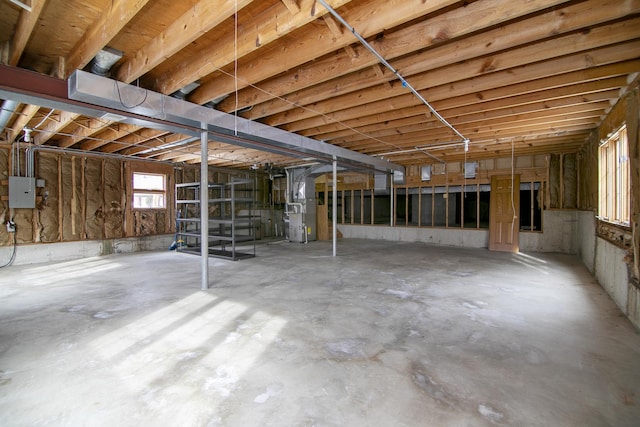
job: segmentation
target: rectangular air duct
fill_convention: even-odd
[[[330,163],[335,159],[340,165],[350,169],[387,172],[395,171],[404,172],[404,167],[379,158],[349,150],[256,122],[145,89],[82,71],[77,70],[68,79],[68,95],[70,99],[177,124],[183,127],[179,132],[193,136],[199,136],[202,123],[206,124],[212,139],[230,144],[302,158],[312,157],[325,163]]]

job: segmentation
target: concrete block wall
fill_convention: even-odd
[[[479,248],[487,247],[489,234],[487,230],[465,230],[430,228],[377,226],[367,225],[338,225],[338,229],[342,234],[344,238],[350,238],[416,242],[421,242],[440,245]]]
[[[175,238],[173,234],[101,240],[91,240],[72,242],[25,244],[19,244],[16,249],[16,254],[13,265],[30,264],[55,261],[56,262],[65,261],[87,257],[91,257],[116,253],[126,253],[151,250],[167,250]],[[0,251],[0,266],[8,261],[13,250],[13,246],[1,246]]]
[[[586,267],[596,278],[601,285],[620,309],[639,330],[640,328],[640,290],[629,278],[628,266],[625,260],[627,251],[596,235],[596,219],[594,213],[590,211],[578,211],[577,216],[577,235],[578,255]]]
[[[553,252],[571,254],[577,254],[577,239],[578,211],[572,210],[543,210],[543,232],[521,232],[519,235],[519,241],[520,251],[525,252]]]
[[[373,239],[398,241],[421,242],[449,246],[477,248],[488,248],[489,230],[481,230],[407,227],[401,226],[391,227],[387,226],[355,225],[339,225],[338,228],[345,238]],[[520,242],[520,251],[525,252],[555,252],[573,254],[577,254],[577,211],[552,210],[543,212],[543,232],[521,232],[519,236]]]

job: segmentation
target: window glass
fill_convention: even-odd
[[[165,175],[156,174],[133,173],[133,190],[148,190],[165,191]]]
[[[599,178],[599,201],[598,212],[600,219],[618,224],[629,225],[630,219],[630,213],[629,160],[626,127],[623,126],[600,145]]]
[[[138,209],[166,209],[166,176],[162,174],[154,174],[134,172],[132,176],[133,200],[133,208]]]

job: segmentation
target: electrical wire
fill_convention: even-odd
[[[16,231],[15,231],[11,234],[13,234],[13,247],[12,254],[8,262],[0,266],[0,268],[4,268],[10,266],[14,261],[15,260],[17,244]],[[9,221],[13,222],[13,219]],[[14,226],[14,231],[15,229],[15,224]]]
[[[143,97],[142,101],[137,104],[129,106],[124,103],[120,90],[118,83],[118,80],[114,80],[114,82],[117,92],[119,100],[121,104],[124,108],[131,109],[135,108],[143,104],[146,102],[148,95],[148,91],[149,90],[145,89],[144,99]]]
[[[300,105],[296,102],[292,101],[261,88],[243,79],[236,78],[248,87],[251,87],[268,95],[274,98],[289,104],[297,108],[300,108],[320,116],[326,119],[358,134],[366,138],[383,144],[394,148],[401,149],[401,147],[395,144],[387,142],[358,130],[358,129],[352,127],[343,122],[332,117],[326,114],[308,107]],[[220,68],[216,68],[216,70],[230,77],[234,77],[232,74]]]
[[[391,64],[372,46],[339,14],[324,0],[318,0],[331,15],[332,15],[356,37],[364,47],[368,50],[388,69],[401,81],[403,87],[407,87],[436,117],[440,121],[460,137],[466,145],[470,140],[463,135],[441,115],[431,105]]]

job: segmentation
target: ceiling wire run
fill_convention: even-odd
[[[429,109],[436,117],[440,121],[462,139],[465,145],[465,151],[468,150],[469,139],[462,134],[441,115],[430,104],[405,78],[372,46],[334,9],[324,0],[318,0],[327,10],[331,14],[357,38],[363,46],[371,52],[379,61],[382,64],[398,77],[401,82],[402,86],[408,88],[422,103],[426,105]]]

